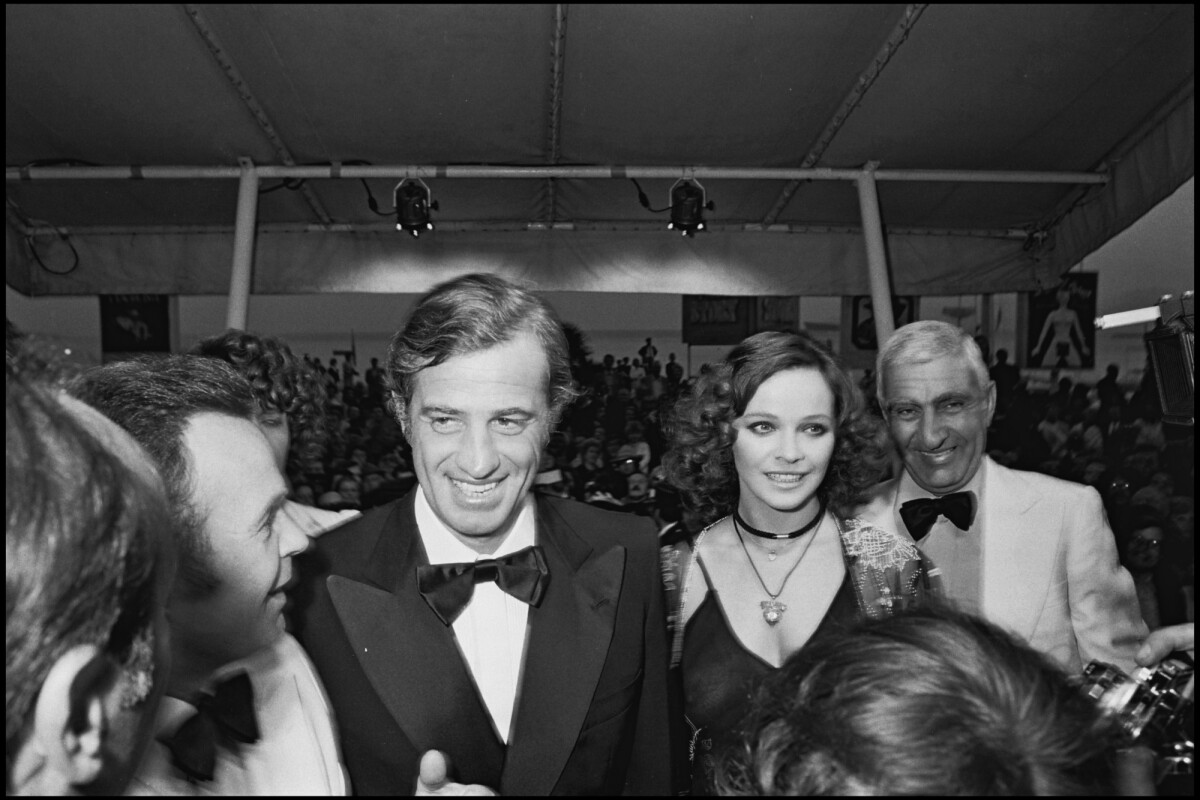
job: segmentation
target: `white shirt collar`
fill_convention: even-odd
[[[484,558],[498,558],[536,544],[536,506],[532,493],[525,497],[516,521],[509,533],[492,555],[482,555],[461,542],[439,518],[430,505],[422,487],[418,485],[415,503],[415,516],[421,538],[430,564],[459,563],[471,562]]]

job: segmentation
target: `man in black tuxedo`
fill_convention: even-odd
[[[431,749],[447,755],[456,780],[494,788],[506,795],[587,794],[667,794],[670,788],[667,704],[667,644],[654,527],[647,521],[531,492],[541,454],[564,407],[574,398],[565,338],[552,309],[532,294],[494,275],[469,275],[439,286],[423,299],[391,346],[387,365],[390,402],[412,450],[418,486],[409,494],[322,538],[307,563],[295,600],[297,633],[319,670],[339,722],[343,754],[356,793],[399,794],[456,787],[430,784],[443,764]]]

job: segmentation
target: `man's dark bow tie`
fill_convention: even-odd
[[[498,559],[484,559],[474,562],[418,566],[417,573],[419,591],[445,625],[449,626],[456,620],[472,597],[475,583],[494,581],[502,591],[532,606],[539,604],[548,583],[549,573],[541,546],[532,546]]]
[[[915,499],[903,503],[900,509],[901,516],[914,541],[921,541],[928,533],[939,515],[944,516],[961,530],[966,531],[972,523],[974,502],[972,492],[963,491],[953,493],[939,497]]]
[[[213,779],[217,746],[223,746],[234,751],[239,745],[258,742],[260,735],[254,709],[253,690],[250,679],[246,672],[240,671],[216,684],[212,693],[203,693],[194,703],[199,711],[183,723],[174,734],[161,740],[171,753],[173,762],[190,781],[207,781]]]

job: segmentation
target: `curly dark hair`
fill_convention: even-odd
[[[662,461],[669,481],[681,491],[686,503],[708,523],[733,512],[739,496],[739,482],[734,463],[735,419],[742,415],[758,388],[769,378],[785,369],[814,368],[823,376],[835,396],[835,448],[826,476],[817,493],[835,512],[843,512],[882,476],[890,450],[883,423],[866,412],[861,393],[830,353],[804,333],[764,332],[749,337],[736,346],[723,362],[702,373],[691,390],[677,401],[666,427],[671,448]]]
[[[222,334],[202,339],[190,349],[190,354],[221,359],[230,364],[250,382],[261,409],[278,411],[287,414],[293,441],[302,445],[322,441],[326,434],[326,405],[327,395],[323,382],[312,366],[302,359],[295,356],[288,345],[279,339],[230,328]]]

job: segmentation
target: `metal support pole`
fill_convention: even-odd
[[[895,327],[879,203],[874,172],[879,162],[869,162],[856,180],[864,240],[867,254],[868,274],[877,341],[880,348],[894,331]]]
[[[234,240],[233,260],[226,320],[226,327],[242,330],[246,329],[253,260],[259,180],[256,170],[250,158],[239,158],[241,169]]]

